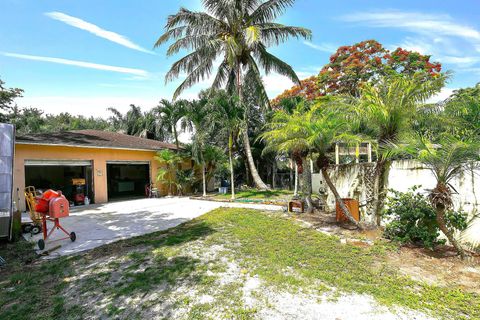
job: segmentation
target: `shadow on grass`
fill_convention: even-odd
[[[40,262],[30,253],[34,252],[31,245],[25,242],[15,246],[8,245],[0,246],[2,254],[8,253],[9,268],[0,272],[0,319],[29,319],[34,315],[39,319],[65,318],[78,319],[83,311],[92,310],[92,306],[76,300],[65,296],[69,294],[78,295],[85,294],[90,296],[96,293],[106,298],[110,298],[137,293],[145,293],[155,287],[166,287],[179,281],[191,281],[197,283],[204,280],[204,268],[197,269],[200,263],[199,259],[178,255],[166,256],[163,251],[203,238],[215,232],[205,221],[193,220],[168,230],[156,232],[108,244],[75,256],[69,256]],[[130,261],[128,267],[121,269],[109,268],[102,272],[103,265],[110,257],[113,261],[125,258]],[[108,315],[113,316],[117,310],[113,306]],[[24,256],[29,258],[23,262]]]

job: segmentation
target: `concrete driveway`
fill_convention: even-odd
[[[77,239],[73,243],[69,240],[57,240],[67,235],[57,229],[47,242],[45,250],[60,245],[62,247],[50,253],[50,257],[72,254],[87,250],[115,241],[170,228],[197,217],[219,207],[239,207],[268,210],[282,210],[281,206],[235,203],[227,203],[198,200],[181,197],[172,198],[145,199],[115,202],[72,209],[69,217],[60,220],[61,225],[70,232],[75,231]],[[43,236],[40,234],[33,237],[25,233],[25,238],[30,241],[38,241]]]

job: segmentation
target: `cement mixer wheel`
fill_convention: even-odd
[[[40,226],[35,225],[31,227],[31,231],[29,231],[33,234],[39,234],[42,230]]]
[[[73,243],[76,239],[76,236],[75,232],[71,232],[70,234],[70,238]]]
[[[45,246],[45,241],[42,239],[38,240],[38,243],[37,243],[40,250],[44,250]]]

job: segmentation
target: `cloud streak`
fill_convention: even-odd
[[[311,42],[307,41],[304,41],[303,44],[307,46],[316,50],[324,52],[331,53],[335,52],[337,50],[337,46],[327,43],[315,44]]]
[[[480,31],[469,26],[457,23],[449,15],[443,14],[426,14],[415,12],[407,12],[392,10],[390,11],[368,12],[360,12],[343,16],[339,19],[349,22],[357,22],[366,24],[373,27],[403,28],[416,33],[424,33],[441,35],[446,36],[460,37],[475,43],[480,44]]]
[[[115,66],[99,64],[89,62],[59,58],[32,55],[20,54],[16,53],[2,52],[1,54],[5,56],[10,57],[21,59],[54,63],[59,64],[75,66],[79,67],[99,70],[110,71],[119,73],[130,74],[137,76],[146,77],[148,76],[148,72],[144,70],[140,69],[131,68]]]
[[[142,47],[128,39],[128,38],[115,32],[106,30],[96,25],[81,19],[59,12],[46,12],[45,15],[55,20],[60,21],[66,24],[74,27],[91,33],[99,37],[110,41],[118,44],[125,47],[142,52],[151,54],[155,54],[155,53]]]

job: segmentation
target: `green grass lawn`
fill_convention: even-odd
[[[293,191],[287,190],[267,190],[263,191],[254,189],[250,189],[246,190],[240,190],[235,192],[236,199],[241,200],[272,201],[285,201],[291,199],[293,196]],[[225,194],[218,194],[213,197],[219,199],[223,199],[227,200],[231,198],[231,193]]]
[[[262,291],[275,290],[299,293],[329,294],[331,299],[342,294],[358,293],[370,295],[382,305],[390,307],[403,307],[424,312],[443,319],[480,319],[479,296],[455,287],[437,287],[414,281],[397,273],[385,260],[386,250],[394,250],[392,246],[381,242],[367,249],[340,243],[338,239],[301,226],[294,220],[281,215],[252,210],[219,208],[201,217],[164,232],[158,232],[102,246],[83,255],[33,263],[30,259],[22,261],[8,253],[13,248],[0,247],[0,254],[13,261],[8,270],[0,271],[0,319],[62,319],[101,318],[144,319],[159,315],[164,318],[199,319],[219,318],[238,319],[253,319],[260,311],[261,305],[245,305],[242,298],[244,281],[254,276],[260,279],[263,287],[252,295],[262,302]],[[18,250],[28,250],[23,244]],[[265,300],[264,306],[268,307],[270,302]]]

